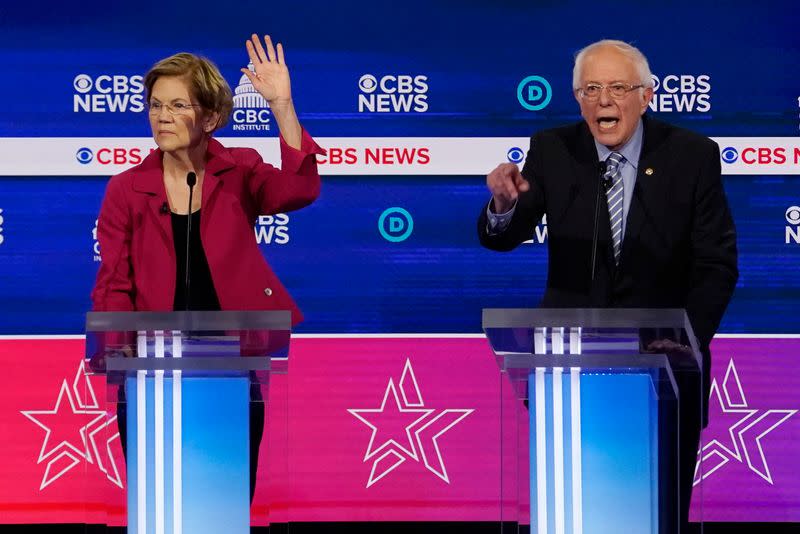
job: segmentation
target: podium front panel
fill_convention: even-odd
[[[288,458],[273,458],[268,448],[259,463],[259,445],[266,430],[287,436],[287,412],[276,412],[267,420],[271,402],[285,407],[285,400],[270,398],[270,377],[288,372],[288,318],[259,317],[257,312],[219,312],[223,317],[201,312],[179,312],[162,314],[125,313],[93,315],[87,322],[87,372],[106,374],[106,414],[109,424],[103,426],[106,436],[93,436],[92,443],[103,445],[119,435],[124,455],[116,461],[127,496],[126,502],[106,502],[107,527],[126,525],[130,534],[176,534],[199,532],[249,533],[251,525],[268,525],[270,521],[285,522],[285,517],[251,515],[251,499],[258,477],[255,466],[267,461],[278,476],[288,476]],[[160,324],[191,327],[189,331],[153,328]]]
[[[517,414],[502,421],[515,421],[516,428],[502,428],[502,439],[516,441],[515,446],[503,447],[501,478],[501,522],[505,531],[518,529],[538,534],[673,533],[680,532],[681,486],[681,448],[680,435],[681,409],[700,425],[701,402],[681,402],[682,394],[700,392],[702,361],[685,314],[669,310],[645,310],[637,322],[637,310],[484,310],[484,328],[501,372],[501,399],[513,395]],[[702,495],[696,495],[695,509],[702,510]]]

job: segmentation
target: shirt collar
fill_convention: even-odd
[[[642,146],[643,136],[643,122],[641,117],[638,122],[636,130],[630,140],[618,150],[616,151],[624,156],[626,161],[632,165],[635,170],[638,166],[638,163]],[[607,147],[594,140],[599,160],[604,162],[613,151]]]

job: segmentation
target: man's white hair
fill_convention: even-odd
[[[653,87],[653,82],[651,73],[647,59],[639,49],[625,42],[618,40],[604,39],[591,44],[580,50],[575,56],[575,61],[573,71],[573,88],[578,89],[581,85],[581,70],[587,55],[601,48],[611,47],[615,49],[632,60],[638,73],[639,78],[638,82],[645,87]]]

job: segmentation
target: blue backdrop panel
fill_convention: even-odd
[[[480,332],[480,309],[487,307],[533,307],[540,299],[546,280],[546,244],[525,244],[510,255],[481,249],[476,236],[476,217],[487,196],[482,177],[402,177],[324,177],[321,198],[309,208],[258,227],[263,252],[304,311],[307,320],[298,327],[299,332]],[[0,181],[3,189],[4,242],[0,248],[0,334],[77,334],[83,331],[84,313],[90,306],[89,296],[98,265],[93,230],[105,186],[104,178],[7,178]],[[725,185],[738,230],[741,278],[721,328],[721,332],[776,333],[797,331],[794,314],[800,294],[796,273],[800,270],[800,245],[785,242],[786,206],[800,203],[797,178],[726,176]],[[381,235],[378,224],[381,214],[390,207],[403,207],[415,221],[411,235],[402,242],[390,242]],[[264,238],[272,230],[271,244]]]
[[[680,113],[669,112],[670,119],[712,135],[751,135],[789,136],[797,134],[795,70],[800,49],[796,35],[796,3],[790,0],[757,3],[735,0],[721,4],[682,0],[650,5],[630,0],[615,2],[613,12],[585,2],[410,0],[399,6],[390,3],[308,0],[299,5],[232,0],[224,4],[191,2],[119,4],[91,0],[77,8],[53,2],[34,12],[29,2],[5,3],[0,12],[0,61],[4,65],[0,94],[5,110],[0,116],[0,136],[148,136],[146,122],[135,100],[125,112],[74,112],[75,79],[78,74],[132,77],[143,74],[156,60],[184,49],[213,57],[230,83],[235,83],[246,60],[243,43],[252,32],[269,32],[286,44],[295,97],[303,121],[316,136],[481,136],[528,135],[533,129],[577,118],[577,107],[571,92],[571,63],[575,50],[597,39],[613,37],[636,43],[649,57],[653,73],[663,78],[669,75],[710,76],[708,106],[701,104],[702,88],[690,83],[675,93],[664,92],[662,109],[675,109],[675,102],[693,95],[696,102]],[[367,114],[358,112],[358,80],[363,75],[425,75],[428,83],[426,112]],[[548,79],[553,92],[550,104],[539,112],[525,111],[516,100],[517,83],[530,74]],[[104,87],[89,90],[101,103],[138,94],[128,78],[109,94]],[[230,126],[222,135],[251,135],[234,131]]]

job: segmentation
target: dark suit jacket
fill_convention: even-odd
[[[592,307],[685,308],[701,348],[705,354],[732,295],[738,276],[735,228],[722,185],[718,145],[707,138],[644,116],[643,144],[618,267],[614,265],[608,212],[604,194],[600,194],[599,238],[595,279],[591,282],[591,263],[595,205],[600,185],[597,152],[588,126],[583,122],[540,132],[533,136],[522,173],[531,186],[529,191],[521,195],[508,230],[498,235],[487,234],[486,206],[482,209],[478,223],[479,239],[486,248],[506,252],[530,238],[542,215],[547,214],[549,260],[547,285],[542,307]]]
[[[206,166],[202,189],[202,215],[199,231],[220,305],[222,310],[291,310],[293,323],[302,320],[301,312],[265,260],[258,247],[253,228],[258,215],[289,211],[308,205],[319,195],[320,179],[314,154],[323,152],[304,130],[301,150],[292,149],[281,139],[282,170],[265,163],[255,150],[248,148],[226,148],[214,139],[209,141]],[[139,165],[111,178],[108,184],[99,217],[98,232],[102,262],[92,294],[94,311],[170,311],[173,307],[176,278],[176,261],[170,215],[161,210],[167,199],[164,183],[161,150],[155,150]]]

